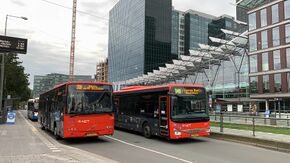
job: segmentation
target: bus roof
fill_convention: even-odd
[[[66,82],[58,85],[47,91],[41,94],[44,94],[53,90],[61,87],[65,85],[78,84],[94,84],[107,85],[112,86],[112,84],[104,82],[97,82],[83,81],[75,81],[71,82]]]
[[[191,87],[204,88],[204,86],[203,85],[195,84],[167,84],[169,85],[153,86],[132,86],[126,87],[118,91],[114,92],[114,93],[118,94],[119,93],[132,92],[137,91],[141,91],[156,90],[160,89],[161,90],[168,90],[172,88],[173,87]]]

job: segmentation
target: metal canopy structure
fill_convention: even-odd
[[[114,85],[130,86],[135,85],[156,85],[170,83],[180,80],[184,79],[184,81],[189,77],[195,76],[194,80],[191,79],[192,83],[195,83],[199,73],[203,73],[208,77],[205,70],[209,69],[213,66],[217,66],[216,72],[211,80],[209,78],[209,84],[212,86],[214,83],[220,66],[222,61],[231,61],[235,67],[235,71],[239,74],[242,66],[243,58],[247,55],[248,51],[248,45],[247,32],[239,33],[223,29],[222,28],[222,32],[226,35],[227,40],[218,38],[210,37],[211,41],[219,45],[220,46],[214,46],[199,44],[199,48],[191,50],[189,55],[181,55],[179,59],[173,60],[172,59],[172,63],[165,64],[165,66],[153,71],[138,77],[124,81],[120,82],[114,83]],[[236,55],[242,58],[238,64],[235,60]],[[239,75],[238,78],[239,81]]]

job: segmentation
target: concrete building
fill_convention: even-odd
[[[266,99],[267,103],[260,103],[260,110],[268,110],[274,111],[278,110],[283,111],[290,111],[290,0],[274,0],[270,1],[268,0],[248,10],[248,14],[249,30],[248,34],[249,38],[249,59],[250,65],[249,76],[251,93],[250,97],[254,99]]]
[[[108,82],[108,59],[105,59],[107,60],[101,62],[97,64],[96,69],[96,73],[95,77],[96,81],[101,82]]]
[[[36,75],[34,76],[33,95],[33,97],[39,97],[39,95],[49,90],[58,85],[68,81],[69,79],[69,75],[60,74],[56,73],[53,73],[42,76],[38,75]],[[75,75],[74,77],[74,81],[93,81],[95,80],[91,78],[93,77],[89,75]]]
[[[166,63],[170,62],[173,58],[177,58],[177,55],[171,55],[171,33],[172,11],[172,0],[121,0],[110,10],[109,19],[109,44],[108,51],[109,73],[109,81],[112,82],[122,81],[143,75],[156,69]]]

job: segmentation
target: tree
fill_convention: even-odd
[[[18,61],[19,57],[14,53],[10,53],[6,55],[5,60],[5,73],[4,92],[4,97],[8,97],[6,96],[11,94],[12,98],[17,98],[18,103],[21,101],[27,101],[31,96],[31,91],[29,87],[29,83],[28,79],[29,75],[24,72],[24,68],[21,64],[23,63]]]

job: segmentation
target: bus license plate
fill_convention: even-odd
[[[198,137],[198,134],[191,134],[191,137]]]
[[[85,135],[88,137],[96,136],[98,134],[94,133],[90,133]]]

